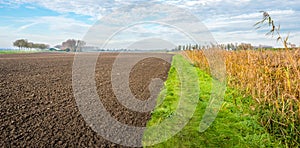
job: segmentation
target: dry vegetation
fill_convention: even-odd
[[[239,89],[243,91],[243,95],[250,95],[256,100],[257,104],[256,108],[253,107],[254,112],[259,114],[261,116],[260,123],[267,128],[269,132],[273,134],[288,146],[300,146],[300,80],[299,82],[300,74],[300,49],[296,49],[292,50],[268,51],[267,50],[257,51],[252,50],[234,51],[229,51],[221,50],[219,51],[224,58],[226,63],[227,79],[227,86]],[[197,66],[209,72],[209,66],[202,50],[195,50],[193,51],[184,51],[194,63]]]

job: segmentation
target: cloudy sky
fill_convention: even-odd
[[[34,42],[47,43],[53,46],[59,44],[69,38],[84,39],[87,33],[96,24],[101,24],[102,29],[99,33],[107,30],[116,31],[119,26],[114,24],[125,22],[129,20],[134,21],[132,18],[143,16],[143,20],[148,17],[150,21],[160,21],[166,17],[169,19],[167,22],[181,23],[181,30],[194,29],[192,32],[197,32],[195,25],[193,26],[188,17],[184,17],[185,14],[191,14],[197,18],[211,33],[217,43],[233,43],[238,42],[251,43],[255,45],[263,44],[265,45],[282,46],[270,37],[265,36],[266,30],[255,30],[253,25],[262,18],[261,10],[268,11],[275,21],[281,25],[281,29],[283,36],[290,33],[290,41],[298,46],[300,45],[300,7],[300,1],[296,0],[283,1],[279,0],[268,1],[264,0],[171,0],[164,1],[160,0],[152,1],[156,4],[163,4],[167,6],[160,9],[166,13],[161,13],[159,17],[150,14],[154,8],[158,15],[158,7],[147,7],[142,0],[76,0],[72,1],[56,0],[0,0],[0,47],[8,48],[12,47],[12,42],[17,39],[24,38]],[[159,38],[177,44],[187,43],[189,41],[183,38],[177,30],[167,25],[158,24],[152,25],[148,23],[134,25],[120,32],[119,35],[114,36],[115,42],[126,40],[132,43],[149,38]],[[169,7],[179,8],[175,10],[165,11]],[[118,18],[119,22],[112,22],[115,16]],[[136,5],[141,4],[138,9],[132,5]],[[184,13],[176,11],[181,9],[185,11]],[[198,28],[203,29],[203,26],[198,25]],[[120,12],[118,8],[124,8]]]

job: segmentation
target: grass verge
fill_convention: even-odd
[[[192,117],[187,124],[182,130],[166,141],[152,146],[150,147],[283,147],[280,142],[276,141],[263,127],[261,127],[257,121],[258,116],[254,115],[251,109],[254,104],[251,98],[246,98],[242,96],[240,92],[234,89],[227,88],[222,106],[216,119],[210,127],[205,132],[201,133],[198,131],[200,122],[207,106],[209,102],[212,86],[212,77],[198,68],[195,68],[198,74],[199,92],[200,92],[196,109]],[[183,92],[180,89],[181,83],[174,63],[178,62],[181,63],[188,63],[183,66],[187,66],[194,67],[185,60],[180,54],[173,57],[172,65],[170,69],[168,78],[165,83],[165,87],[162,91],[157,101],[157,105],[153,112],[152,111],[151,119],[147,124],[148,128],[161,124],[163,121],[171,118],[177,108],[180,96]],[[159,140],[160,131],[146,130],[144,136],[143,142],[144,146],[151,145],[151,141],[148,141],[148,139],[158,138]],[[163,127],[170,129],[178,127],[171,127]],[[152,132],[158,132],[156,134]],[[159,136],[157,137],[151,137],[153,136]]]
[[[22,51],[18,50],[0,50],[0,54],[11,54],[24,53],[34,53],[39,51],[26,51],[20,50]]]

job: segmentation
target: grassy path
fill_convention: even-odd
[[[246,98],[241,96],[240,92],[234,89],[227,88],[224,101],[216,119],[210,127],[204,132],[199,132],[199,125],[206,108],[208,105],[210,97],[212,85],[212,80],[211,76],[197,68],[195,68],[197,73],[198,74],[199,92],[198,104],[196,104],[196,109],[192,117],[184,128],[174,136],[166,141],[155,145],[152,145],[153,142],[148,139],[159,139],[162,135],[160,130],[145,130],[143,145],[151,145],[154,147],[284,147],[266,132],[264,128],[257,123],[257,116],[252,114],[251,106],[254,105],[251,98]],[[179,55],[173,56],[172,66],[169,72],[168,80],[165,83],[165,87],[162,91],[158,99],[156,109],[152,112],[151,119],[147,125],[148,128],[156,126],[162,123],[163,121],[168,120],[173,117],[180,101],[180,95],[185,91],[184,89],[180,90],[181,83],[176,68],[194,68],[191,64],[188,63],[186,59]],[[163,128],[170,129],[177,129],[176,124],[172,124],[169,126],[167,125]],[[179,65],[175,63],[184,63]],[[179,66],[185,66],[183,67],[177,67]]]

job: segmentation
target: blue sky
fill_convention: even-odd
[[[35,0],[0,0],[0,47],[12,47],[12,42],[17,39],[24,38],[34,42],[47,43],[53,46],[59,44],[68,38],[83,39],[87,32],[97,21],[102,19],[114,12],[120,8],[133,4],[142,4],[147,1],[135,0],[89,0],[88,2],[83,0],[66,1],[60,0],[45,0],[41,1]],[[281,25],[283,35],[290,33],[290,41],[298,46],[300,45],[300,1],[292,0],[287,1],[277,0],[270,1],[260,0],[188,0],[173,0],[168,1],[156,0],[155,3],[170,4],[196,16],[207,28],[212,34],[215,40],[219,43],[233,43],[238,42],[251,43],[255,45],[263,44],[265,45],[282,46],[270,37],[265,37],[266,30],[256,31],[252,25],[261,19],[262,15],[258,12],[262,10],[268,11],[273,18]],[[160,37],[164,34],[172,34],[173,32],[163,27],[152,26],[148,24],[146,26],[138,25],[126,30],[127,34],[123,32],[123,37],[116,37],[115,40],[127,40],[132,42],[140,40],[144,40],[151,37]],[[173,34],[173,38],[169,37],[163,38],[167,40],[173,40],[173,43],[186,43],[185,39],[179,40],[180,36]],[[174,20],[171,21],[181,21],[185,19],[173,14]],[[110,30],[111,26],[107,25],[105,30]],[[159,19],[169,14],[161,14]],[[141,10],[140,9],[135,11],[137,16]],[[128,11],[132,11],[131,7],[127,7]],[[156,34],[157,36],[150,35]]]

